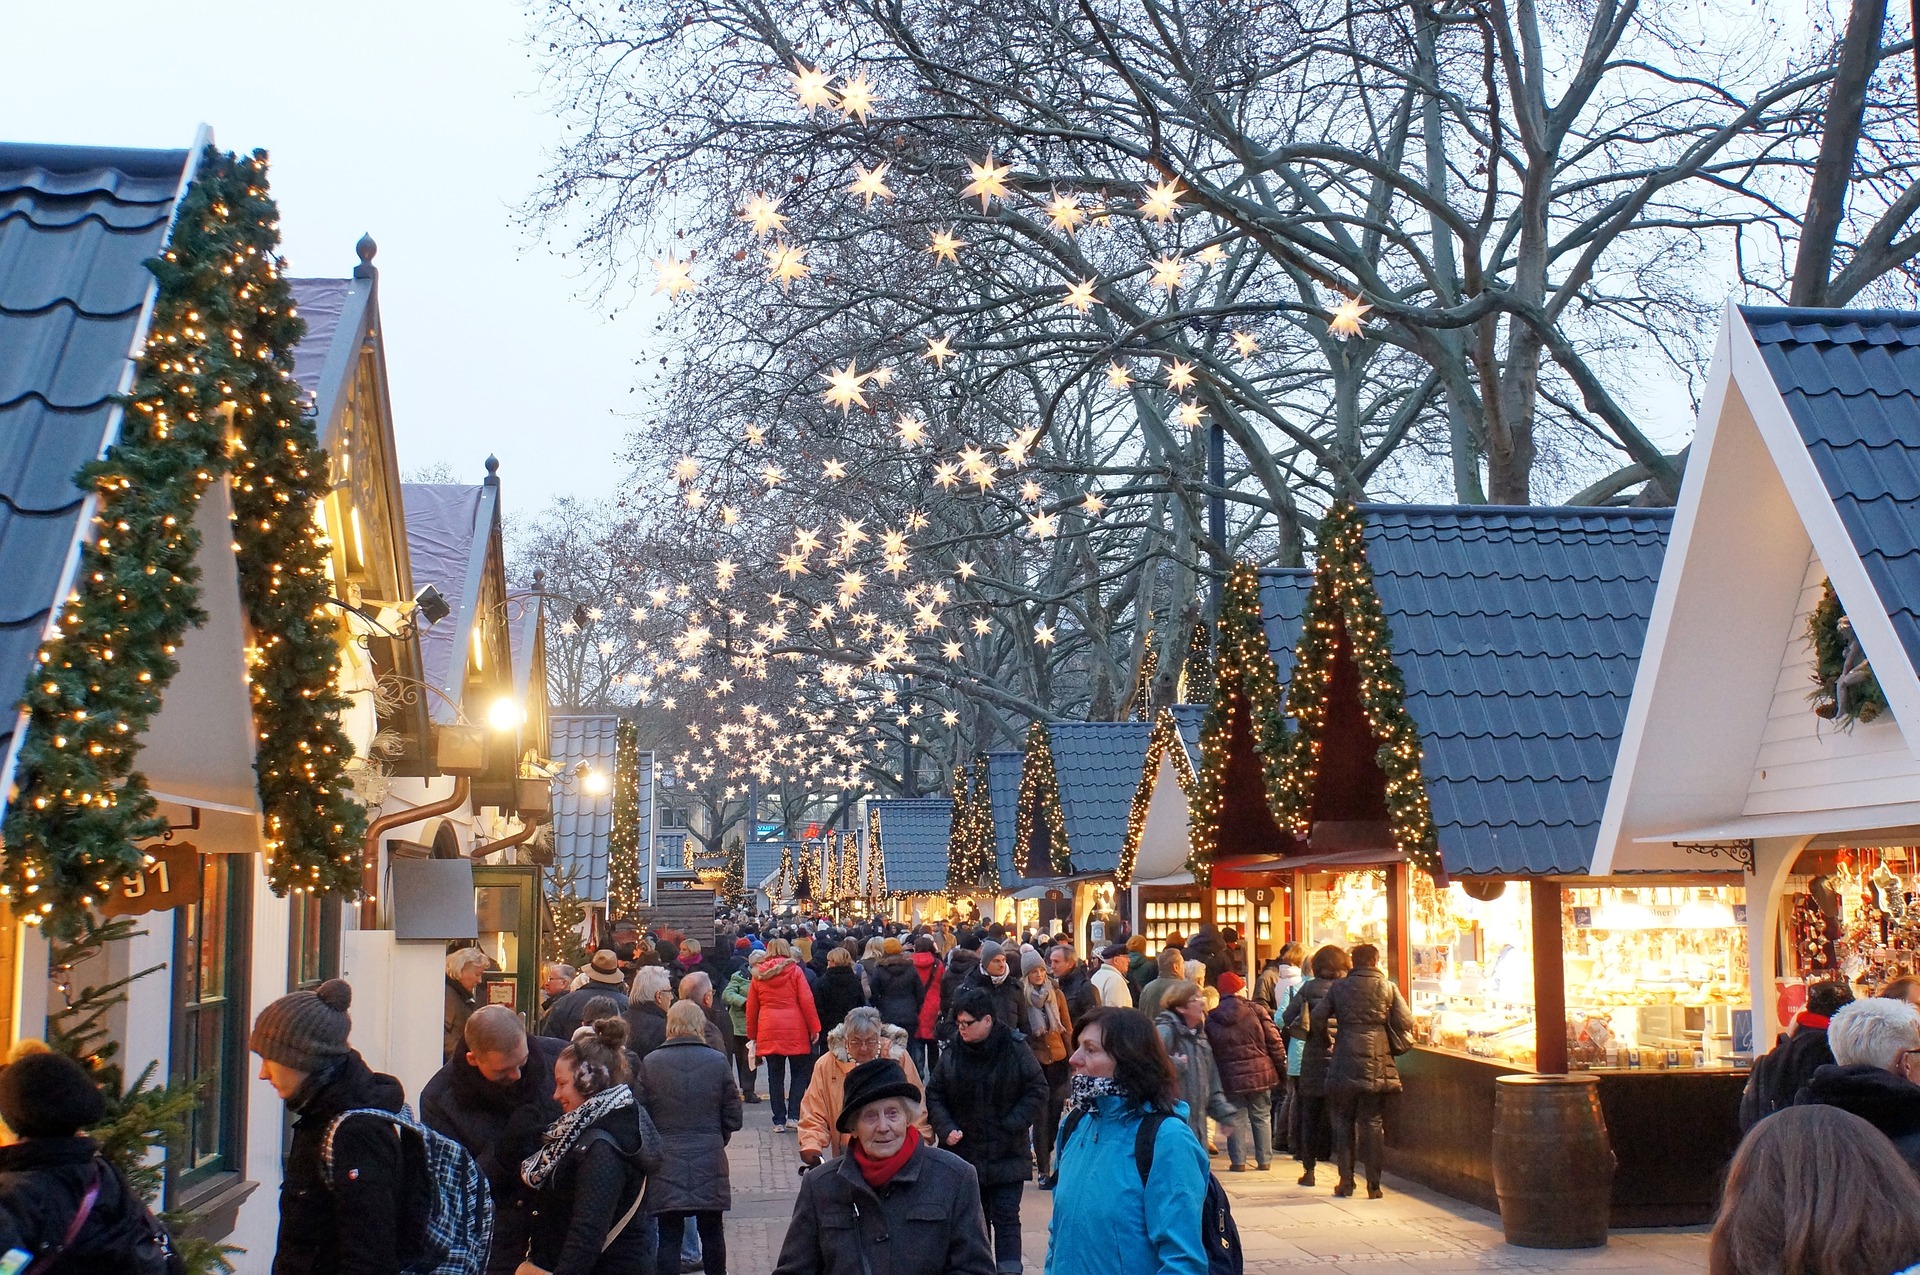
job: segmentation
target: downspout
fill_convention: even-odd
[[[498,851],[508,849],[522,844],[529,840],[541,825],[531,821],[523,821],[523,826],[520,830],[500,839],[488,842],[483,846],[476,846],[473,852],[475,858],[483,856],[490,856]]]
[[[452,794],[445,799],[384,814],[374,820],[367,830],[363,845],[363,872],[360,929],[377,929],[377,902],[379,847],[381,838],[392,829],[451,812],[467,801],[470,793],[470,775],[456,775]]]

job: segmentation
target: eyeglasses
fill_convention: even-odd
[[[955,1020],[956,1026],[962,1029],[969,1028],[978,1024],[981,1020],[969,1017],[957,1016]]]

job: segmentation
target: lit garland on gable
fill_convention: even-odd
[[[876,903],[887,898],[889,894],[886,882],[884,849],[880,834],[879,811],[869,807],[867,819],[867,897]]]
[[[248,655],[269,880],[274,889],[358,894],[365,816],[344,776],[352,750],[336,719],[346,705],[336,687],[338,626],[325,607],[327,540],[314,519],[315,504],[327,489],[327,463],[292,377],[292,350],[304,332],[277,258],[279,214],[267,188],[265,152],[241,158],[207,149],[181,201],[166,252],[148,264],[159,282],[153,318],[117,439],[103,459],[84,466],[75,481],[97,500],[72,590],[20,701],[27,714],[15,775],[18,792],[1,831],[0,892],[57,935],[74,934],[90,906],[143,860],[138,843],[165,831],[144,777],[133,767],[141,741],[178,666],[176,653],[188,627],[202,622],[194,513],[208,486],[230,475],[241,598],[257,641]]]
[[[1015,814],[1014,869],[1017,874],[1026,875],[1035,838],[1044,834],[1049,866],[1055,874],[1068,875],[1073,871],[1050,735],[1044,721],[1036,720],[1030,725]]]
[[[634,721],[623,719],[616,724],[612,817],[607,854],[608,864],[607,905],[609,919],[634,918],[641,903],[641,875],[639,823],[638,733]],[[685,844],[691,846],[694,840],[689,834]]]
[[[977,882],[977,871],[974,859],[972,840],[973,823],[970,809],[969,770],[964,763],[954,768],[951,787],[952,805],[949,824],[947,895],[951,901],[971,892]]]
[[[774,894],[785,899],[795,897],[795,874],[793,848],[791,843],[782,844],[780,865],[774,887]]]
[[[1197,793],[1197,781],[1179,732],[1178,723],[1169,709],[1163,709],[1156,718],[1148,740],[1141,773],[1130,807],[1126,829],[1114,876],[1115,889],[1131,889],[1139,847],[1163,757],[1171,759],[1177,783],[1191,804]]]
[[[985,755],[978,755],[975,760],[969,805],[972,830],[970,836],[972,858],[976,866],[973,879],[986,891],[997,894],[1003,887],[997,851],[997,837],[991,792],[989,763]]]
[[[1386,779],[1385,799],[1393,843],[1414,863],[1438,879],[1443,869],[1421,767],[1423,753],[1416,726],[1406,709],[1404,681],[1391,655],[1391,640],[1366,557],[1363,520],[1352,504],[1342,501],[1330,508],[1320,527],[1314,583],[1308,597],[1286,706],[1297,724],[1276,809],[1284,824],[1301,836],[1309,829],[1329,692],[1343,629],[1358,678],[1360,700],[1377,747],[1376,760]]]
[[[1260,605],[1258,572],[1251,565],[1239,563],[1232,569],[1222,601],[1211,670],[1214,689],[1201,738],[1201,765],[1191,800],[1188,868],[1196,884],[1209,884],[1211,867],[1221,852],[1219,838],[1226,797],[1225,786],[1235,728],[1249,736],[1260,763],[1266,799],[1277,812],[1285,762],[1288,754],[1288,731],[1280,709],[1278,674],[1268,646]]]

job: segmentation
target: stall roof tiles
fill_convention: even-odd
[[[901,798],[870,801],[869,811],[877,816],[889,892],[929,893],[944,890],[947,884],[948,838],[952,815],[952,801],[946,798]]]
[[[1454,874],[1542,874],[1584,872],[1590,863],[1669,531],[1672,511],[1606,508],[1437,507],[1362,505],[1369,560],[1407,690],[1407,706],[1422,735],[1423,767],[1446,868]]]
[[[1300,568],[1268,568],[1259,572],[1259,593],[1263,621],[1272,655],[1276,664],[1280,685],[1284,688],[1289,682],[1307,600],[1313,583],[1313,572]]]
[[[60,593],[85,496],[72,480],[82,465],[99,454],[116,419],[116,402],[154,280],[144,263],[163,249],[190,152],[0,143],[0,762],[10,755],[17,718],[14,708]],[[12,778],[0,773],[0,807]]]
[[[602,901],[607,897],[608,847],[611,833],[613,798],[611,792],[596,797],[585,794],[575,782],[555,784],[553,823],[555,885],[564,886],[571,877],[571,893],[577,898]],[[551,757],[566,772],[583,762],[597,772],[611,777],[615,771],[619,717],[608,715],[560,715],[550,719]]]
[[[777,841],[757,841],[748,843],[744,846],[744,885],[750,889],[756,889],[780,868],[783,850],[794,843]]]
[[[1152,723],[1144,721],[1102,722],[1050,722],[1049,727],[1063,814],[1074,872],[1112,872],[1117,865],[1132,801],[1139,783]]]
[[[1846,530],[1914,668],[1920,669],[1920,497],[1920,312],[1744,308],[1741,312]]]
[[[1014,862],[1015,818],[1024,757],[1024,751],[1002,750],[988,753],[989,790],[995,833],[996,856],[1003,890],[1011,891],[1021,888],[1029,882],[1017,871]]]

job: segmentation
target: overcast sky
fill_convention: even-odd
[[[639,395],[628,393],[650,321],[639,311],[613,321],[589,300],[575,269],[512,226],[511,211],[534,187],[558,124],[539,98],[520,7],[505,0],[352,0],[264,4],[242,0],[84,0],[80,3],[4,6],[8,65],[0,81],[0,136],[16,141],[185,148],[203,121],[226,150],[269,149],[287,253],[294,275],[343,277],[355,264],[353,245],[364,231],[375,237],[401,468],[406,471],[442,462],[477,481],[489,452],[499,456],[508,512],[529,512],[555,494],[611,495],[624,471],[615,459]]]

